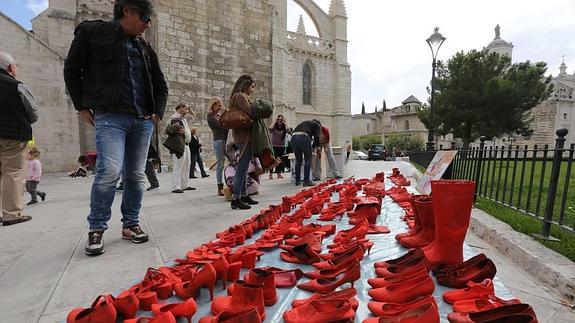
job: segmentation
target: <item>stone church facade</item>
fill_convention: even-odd
[[[345,126],[351,115],[351,74],[347,56],[347,18],[343,0],[333,0],[327,13],[311,0],[293,0],[308,13],[319,32],[319,38],[287,31],[287,0],[152,0],[156,12],[146,36],[156,50],[169,86],[169,97],[165,118],[170,116],[179,102],[188,102],[198,117],[191,120],[191,127],[197,127],[204,146],[205,160],[213,159],[210,131],[206,121],[207,104],[211,96],[220,96],[227,102],[235,80],[243,73],[251,74],[257,81],[256,97],[271,100],[275,105],[275,115],[283,113],[293,127],[303,120],[317,118],[331,128],[332,146],[342,145],[351,135],[351,131]],[[40,149],[59,145],[53,133],[66,132],[68,156],[61,157],[74,163],[79,154],[95,150],[93,129],[83,122],[79,122],[65,93],[62,72],[63,63],[73,36],[74,27],[82,21],[96,19],[111,20],[113,0],[50,0],[49,8],[33,19],[33,33],[28,32],[5,16],[0,17],[0,23],[14,26],[18,31],[8,35],[5,28],[0,29],[0,40],[30,38],[52,56],[50,61],[16,42],[4,50],[29,56],[31,62],[36,61],[49,66],[50,81],[60,89],[45,95],[55,97],[54,104],[60,118],[67,118],[58,128],[54,126],[55,118],[53,114],[42,113],[43,120],[36,131],[47,134],[46,139],[38,139]],[[23,68],[22,81],[29,83],[38,98],[45,97],[40,85],[35,89],[34,70]],[[153,143],[161,147],[164,163],[171,161],[161,144],[166,125],[163,121],[157,128]],[[49,170],[58,171],[70,168],[70,164],[55,159]],[[53,155],[44,155],[44,160],[51,159]]]

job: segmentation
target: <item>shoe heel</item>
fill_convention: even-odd
[[[214,289],[215,281],[214,284],[210,285],[207,286],[209,291],[210,297],[210,301],[213,301]]]
[[[370,254],[371,250],[373,246],[374,245],[370,246],[367,248],[368,252],[368,257]]]

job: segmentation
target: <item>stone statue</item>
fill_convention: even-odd
[[[495,30],[495,39],[500,39],[500,26],[498,25],[496,25]]]

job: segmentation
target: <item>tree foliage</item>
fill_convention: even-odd
[[[446,64],[438,60],[436,68],[437,74],[435,86],[436,90],[434,112],[435,133],[443,135],[451,133],[456,137],[463,138],[464,148],[480,136],[492,137],[514,133],[525,136],[530,136],[533,132],[530,126],[531,120],[529,116],[529,111],[548,97],[552,90],[551,77],[545,78],[546,63],[542,62],[532,63],[528,61],[512,64],[509,57],[483,51],[473,50],[467,53],[460,52],[454,55]],[[430,127],[430,110],[428,106],[423,106],[418,113],[420,119],[429,130]]]
[[[360,150],[366,152],[372,144],[382,144],[382,138],[380,134],[371,134],[367,135],[359,136],[354,136],[352,139],[352,146],[354,150]]]
[[[404,134],[398,133],[393,133],[388,135],[385,139],[385,145],[387,150],[391,152],[395,150],[404,152],[424,150],[423,149],[425,146],[424,141],[419,136],[415,135]]]

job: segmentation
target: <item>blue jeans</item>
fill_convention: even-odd
[[[295,170],[296,182],[301,182],[301,171],[302,161],[304,161],[304,180],[309,182],[310,178],[311,161],[312,155],[311,138],[306,135],[294,135],[291,140],[292,148],[295,155],[296,161]]]
[[[224,160],[224,149],[226,145],[226,140],[215,140],[214,142],[213,140],[214,151],[216,158],[218,162],[216,169],[216,174],[217,184],[219,185],[225,183],[223,182]]]
[[[247,178],[246,180],[247,173],[251,159],[251,155],[249,143],[243,154],[236,167],[236,171],[233,180],[233,199],[239,199],[237,198],[248,196],[247,191]],[[243,148],[246,144],[236,144],[238,147],[240,154]]]
[[[107,223],[112,216],[111,208],[115,195],[117,181],[122,176],[124,181],[121,208],[123,228],[138,225],[140,212],[144,190],[145,178],[145,167],[149,144],[153,130],[154,124],[152,120],[140,118],[134,115],[113,113],[102,113],[95,116],[95,126],[97,157],[96,162],[96,174],[91,191],[90,213],[87,219],[91,230],[104,230],[108,228]]]

